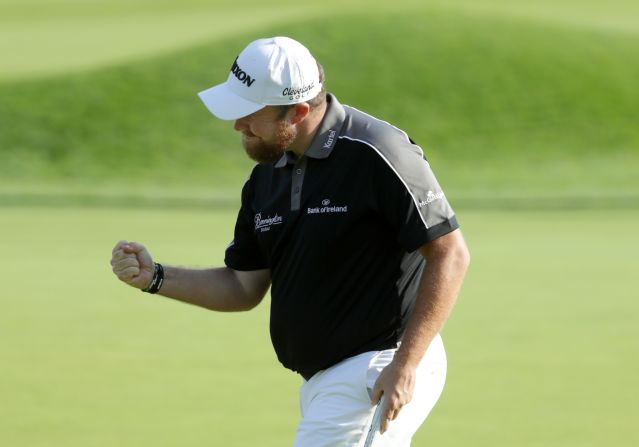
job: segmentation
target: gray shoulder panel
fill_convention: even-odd
[[[412,198],[415,205],[426,228],[430,228],[443,222],[454,216],[454,212],[449,204],[420,147],[412,143],[405,132],[387,122],[378,119],[354,108],[345,106],[347,114],[346,122],[340,137],[363,143],[375,151],[401,181]]]

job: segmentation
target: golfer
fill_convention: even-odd
[[[219,119],[232,120],[248,156],[257,162],[243,188],[233,238],[225,252],[225,267],[205,269],[178,268],[157,263],[141,243],[121,241],[113,248],[111,265],[118,278],[131,286],[215,311],[243,311],[255,308],[271,288],[270,334],[279,362],[303,377],[300,393],[301,417],[293,446],[298,447],[410,446],[412,437],[439,398],[445,382],[447,362],[439,332],[455,303],[470,257],[455,216],[422,151],[401,129],[342,103],[326,91],[323,69],[303,45],[285,36],[256,40],[246,47],[232,63],[227,81],[198,94],[206,106]]]

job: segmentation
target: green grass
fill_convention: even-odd
[[[3,68],[0,72],[0,80],[10,81],[27,78],[38,78],[122,62],[136,63],[140,58],[182,49],[207,39],[218,39],[248,32],[258,26],[284,20],[292,20],[310,13],[310,8],[291,4],[283,11],[254,1],[251,14],[239,13],[236,3],[226,0],[206,1],[200,0],[166,1],[136,0],[132,1],[114,0],[99,2],[85,2],[74,0],[0,0],[0,53],[3,57]]]
[[[143,446],[207,445],[280,447],[290,445],[298,415],[297,394],[299,379],[278,365],[267,337],[267,302],[251,313],[218,314],[143,294],[116,281],[108,263],[111,248],[120,237],[145,242],[159,261],[183,265],[219,265],[232,231],[234,211],[138,210],[127,208],[2,208],[1,261],[3,291],[0,295],[0,359],[0,444],[14,447],[65,446]],[[412,445],[416,446],[612,446],[629,447],[637,445],[638,340],[636,287],[638,211],[577,211],[540,213],[462,212],[459,216],[474,259],[458,305],[443,333],[449,357],[449,378],[442,399]]]
[[[102,69],[28,81],[0,83],[0,185],[3,191],[26,189],[47,190],[53,186],[76,193],[94,193],[105,188],[127,195],[151,191],[161,195],[178,188],[224,196],[236,192],[250,166],[229,123],[213,120],[194,93],[225,78],[227,64],[250,39],[260,35],[289,34],[305,42],[328,69],[328,87],[344,101],[401,126],[425,148],[450,196],[488,202],[499,196],[534,197],[638,197],[636,174],[639,164],[639,130],[634,119],[639,92],[635,87],[639,72],[636,56],[639,40],[635,34],[523,18],[504,12],[489,17],[487,10],[446,10],[441,7],[405,12],[357,14],[276,26],[265,20],[263,27],[165,55]]]
[[[327,68],[329,88],[343,101],[403,127],[423,146],[459,215],[474,258],[460,301],[444,332],[450,363],[448,383],[443,397],[413,446],[636,446],[639,335],[636,298],[639,146],[639,129],[636,125],[639,33],[638,2],[468,0],[326,1],[316,7],[285,0],[275,9],[253,0],[238,3],[230,0],[112,0],[104,3],[73,0],[0,0],[0,240],[3,289],[0,298],[0,444],[14,447],[218,445],[280,447],[291,443],[298,415],[298,378],[278,365],[268,338],[268,302],[251,313],[222,315],[141,294],[117,282],[108,265],[110,249],[120,237],[146,242],[160,261],[199,266],[219,264],[231,235],[239,189],[251,166],[229,124],[212,119],[194,93],[224,79],[229,63],[250,39],[285,33],[306,43]],[[486,211],[490,208],[534,208],[536,212]]]
[[[333,19],[337,10],[340,14],[374,10],[382,14],[395,11],[407,11],[420,12],[440,9],[472,15],[480,20],[484,17],[501,17],[536,23],[554,23],[560,26],[591,29],[617,33],[636,34],[639,30],[639,24],[636,19],[639,9],[636,3],[628,0],[611,0],[606,2],[567,0],[540,0],[533,2],[515,2],[508,0],[405,0],[391,3],[379,0],[354,0],[347,3],[335,0],[327,0],[314,5],[286,0],[278,1],[278,8],[253,0],[246,0],[240,3],[227,0],[130,0],[88,1],[70,0],[0,0],[0,54],[3,62],[0,79],[7,80],[38,77],[124,62],[136,62],[139,58],[185,48],[208,39],[222,40],[230,35],[249,32],[257,26],[276,22],[289,22],[306,18]]]

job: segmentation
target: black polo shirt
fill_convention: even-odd
[[[284,366],[307,377],[348,357],[368,351],[394,347],[402,335],[413,306],[425,260],[415,249],[459,227],[454,214],[419,147],[402,130],[353,108],[341,105],[334,96],[328,95],[328,109],[312,144],[302,157],[287,152],[275,165],[257,164],[242,190],[242,205],[236,222],[234,240],[226,250],[225,263],[230,268],[244,271],[270,268],[272,276],[270,328],[272,342],[279,359]]]

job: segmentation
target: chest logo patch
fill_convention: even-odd
[[[263,218],[262,217],[261,213],[257,213],[254,218],[255,224],[255,231],[265,232],[270,230],[272,226],[278,225],[283,223],[283,218],[277,214]]]
[[[344,213],[348,213],[348,206],[331,206],[331,202],[330,199],[325,199],[321,201],[321,207],[307,207],[307,214],[325,214]]]

